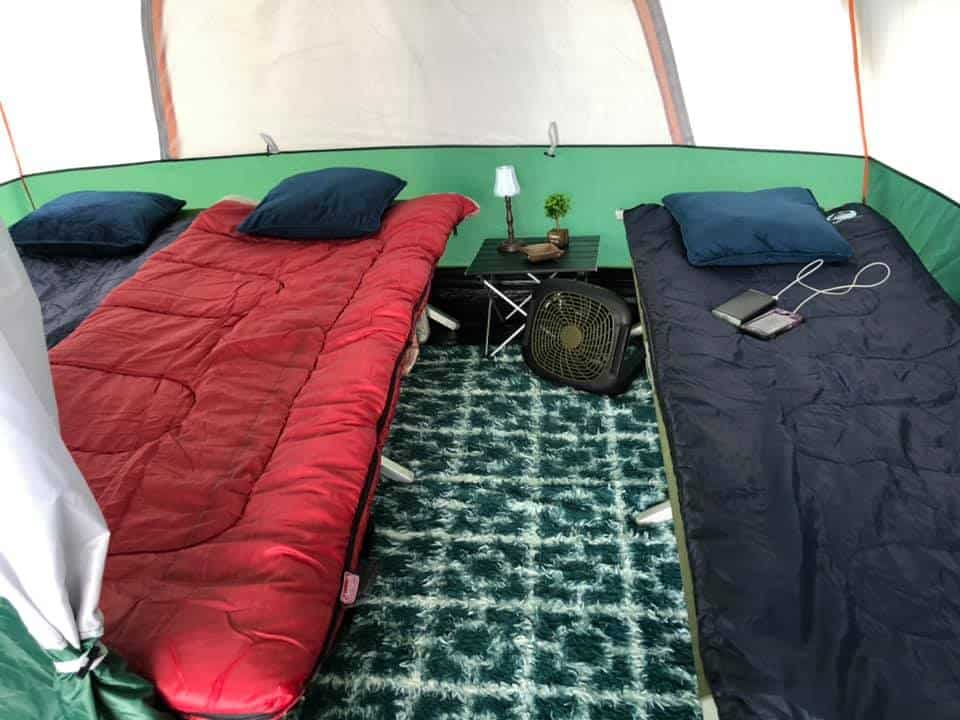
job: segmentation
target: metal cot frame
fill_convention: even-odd
[[[412,470],[392,460],[386,456],[381,456],[380,469],[382,477],[405,483],[415,483],[416,476]],[[459,320],[428,304],[425,311],[425,317],[451,330],[458,330],[460,326]]]

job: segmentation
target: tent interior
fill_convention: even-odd
[[[0,715],[4,718],[614,718],[817,718],[960,718],[960,651],[945,639],[960,633],[960,403],[960,158],[954,137],[960,106],[950,70],[960,65],[960,4],[946,0],[812,0],[808,2],[656,0],[98,0],[34,0],[0,7],[0,246],[1,463],[6,479],[0,505]],[[850,261],[822,270],[842,284],[804,308],[805,323],[772,341],[757,340],[709,316],[712,307],[750,287],[773,293],[807,261],[684,265],[660,280],[693,237],[670,197],[808,188],[821,228],[854,247]],[[488,249],[514,234],[536,244],[562,223],[571,238],[555,273],[610,290],[632,313],[629,344],[646,357],[645,373],[615,398],[548,381],[525,365],[544,268]],[[241,230],[290,182],[333,167],[399,182],[366,231],[313,236]],[[109,233],[107,210],[92,221],[78,205],[91,192],[173,197],[176,206],[131,253],[63,251],[60,233],[85,246]],[[869,534],[853,509],[837,524],[805,492],[840,497],[856,477],[828,477],[810,462],[848,448],[830,467],[856,466],[878,481]],[[746,480],[743,486],[711,490],[707,456]],[[848,285],[870,260],[887,266],[889,285]],[[766,244],[758,219],[737,210],[711,233],[742,227]],[[785,396],[819,403],[837,386],[847,395],[806,418]],[[739,577],[725,571],[726,552],[746,558],[753,543],[766,548]],[[563,217],[545,216],[544,199],[562,193]],[[751,421],[783,431],[750,439]],[[675,238],[654,223],[664,204]],[[719,511],[738,497],[747,519]],[[343,185],[334,211],[351,206],[352,191]],[[838,430],[846,422],[866,428],[859,440]],[[814,274],[800,286],[823,289]]]

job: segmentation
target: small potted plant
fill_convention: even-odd
[[[566,248],[569,243],[569,231],[565,228],[560,227],[561,219],[565,217],[569,212],[571,208],[571,201],[570,196],[562,193],[553,193],[546,198],[544,206],[546,216],[555,222],[555,227],[548,232],[547,236],[547,240],[561,249]]]

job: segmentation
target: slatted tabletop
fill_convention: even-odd
[[[528,273],[535,275],[558,273],[583,273],[597,271],[600,236],[572,236],[565,255],[559,259],[535,263],[529,262],[523,253],[499,253],[496,248],[503,242],[503,238],[489,238],[484,240],[473,261],[466,271],[466,275],[491,276]],[[544,237],[524,237],[517,239],[525,244],[532,244],[546,242]]]

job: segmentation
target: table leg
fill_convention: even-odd
[[[501,351],[519,334],[525,329],[525,323],[519,327],[512,333],[496,348],[490,353],[489,357],[494,357]]]
[[[491,329],[492,314],[493,296],[489,291],[487,292],[488,298],[488,303],[486,319],[485,339],[484,346],[484,357],[488,356],[489,352],[490,333]]]
[[[517,304],[508,296],[494,285],[484,279],[484,284],[488,290],[497,296],[513,308],[515,312],[519,312],[526,317],[527,313],[522,308],[522,306]]]
[[[518,312],[522,312],[521,308],[523,308],[532,298],[534,294],[529,294],[525,299],[521,301],[517,307],[513,309],[510,313],[506,315],[505,319],[508,319]]]
[[[525,324],[521,326],[512,333],[494,351],[489,352],[490,315],[491,305],[495,301],[494,294],[512,307],[512,311],[503,319],[507,319],[518,313],[526,318],[527,312],[522,308],[530,299],[532,295],[528,296],[519,304],[516,303],[508,296],[489,281],[483,278],[483,283],[488,291],[488,315],[487,332],[484,350],[484,355],[488,357],[492,357],[496,355],[520,333],[524,330]]]

